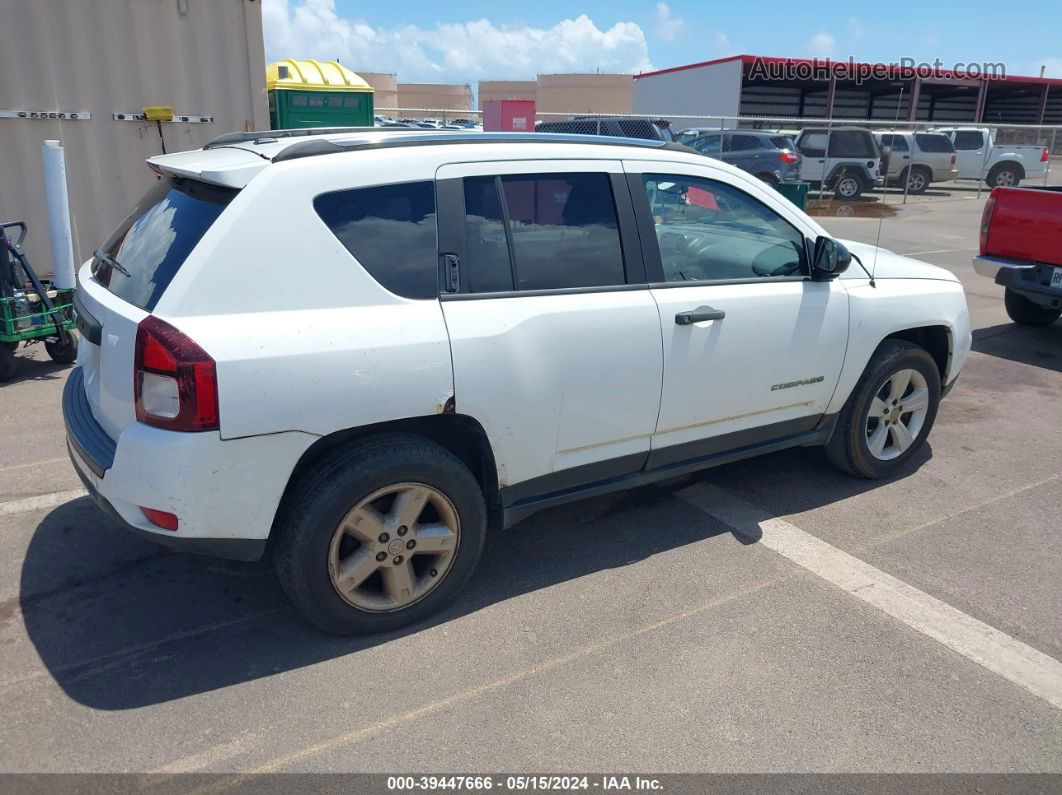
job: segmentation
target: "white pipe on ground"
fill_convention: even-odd
[[[45,186],[53,264],[53,285],[61,289],[73,289],[76,285],[72,234],[66,176],[65,159],[61,142],[57,140],[44,140],[43,157]]]

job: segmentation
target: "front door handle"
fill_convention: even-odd
[[[725,316],[725,311],[715,309],[709,306],[702,306],[697,309],[676,314],[674,322],[678,325],[690,325],[694,323],[711,320],[722,320]]]

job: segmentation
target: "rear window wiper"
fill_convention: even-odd
[[[129,270],[124,267],[115,259],[101,250],[97,249],[94,253],[94,257],[121,273],[127,277],[131,277],[132,275]]]

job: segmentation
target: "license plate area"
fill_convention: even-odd
[[[1054,267],[1051,272],[1049,286],[1052,288],[1062,290],[1062,267]]]

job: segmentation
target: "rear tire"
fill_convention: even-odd
[[[390,435],[367,439],[343,448],[321,461],[302,477],[287,501],[274,532],[280,533],[273,558],[280,581],[297,610],[313,625],[326,632],[345,635],[389,631],[420,620],[439,610],[464,587],[481,557],[487,526],[486,508],[480,486],[465,464],[443,447],[416,436]],[[404,513],[398,501],[406,494],[431,496],[406,524],[398,524]],[[414,551],[417,538],[423,551],[449,525],[456,524],[446,543],[447,549],[437,554]]]
[[[61,342],[53,342],[45,341],[45,348],[50,358],[57,363],[67,364],[72,363],[76,360],[78,348],[78,341],[76,335],[68,331],[68,341],[65,345]]]
[[[864,189],[863,181],[858,175],[843,173],[835,177],[834,194],[835,198],[841,200],[854,200],[860,197]]]
[[[1055,309],[1039,305],[1012,289],[1006,288],[1004,298],[1005,308],[1009,317],[1016,323],[1027,326],[1040,327],[1051,325],[1062,315],[1062,309]]]
[[[923,445],[934,423],[941,395],[940,375],[935,361],[926,350],[910,342],[889,339],[882,343],[875,352],[842,410],[832,437],[826,446],[826,453],[832,463],[851,474],[870,479],[890,476],[905,467]],[[876,439],[878,443],[876,453],[872,448]]]
[[[1021,180],[1021,176],[1017,168],[1011,165],[1000,164],[995,166],[990,170],[986,180],[987,184],[991,187],[1015,187],[1019,185]]]
[[[17,374],[19,367],[19,360],[15,355],[15,351],[17,347],[17,343],[0,342],[0,382],[4,382],[11,379]]]
[[[930,186],[931,178],[931,174],[928,169],[920,166],[915,166],[910,169],[905,169],[901,176],[899,184],[901,188],[904,188],[906,182],[906,189],[909,194],[916,195],[924,194]]]

